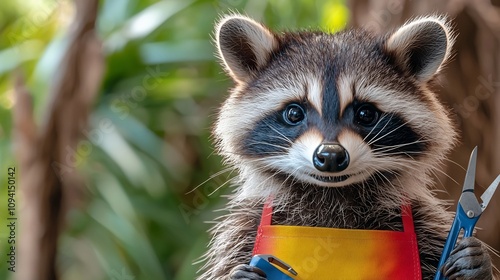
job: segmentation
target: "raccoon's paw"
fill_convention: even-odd
[[[236,266],[231,272],[230,275],[230,280],[267,280],[266,275],[261,269],[248,265],[244,264]]]
[[[454,279],[483,279],[488,280],[492,279],[492,266],[491,259],[486,248],[481,241],[474,237],[469,237],[461,240],[457,245],[455,249],[451,252],[450,256],[441,269],[444,276],[451,280]]]

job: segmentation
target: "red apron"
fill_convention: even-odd
[[[311,279],[315,280],[350,279],[422,279],[418,248],[415,234],[412,214],[410,205],[402,206],[402,219],[404,231],[343,229],[315,227],[295,226],[271,225],[272,206],[265,204],[255,243],[253,254],[270,254],[282,260],[291,266],[299,274],[293,279],[300,280]]]

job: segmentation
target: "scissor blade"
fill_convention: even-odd
[[[264,255],[269,263],[275,264],[276,265],[286,270],[295,276],[299,274],[289,265],[283,261],[271,255]]]
[[[473,150],[471,154],[465,179],[463,187],[462,192],[470,190],[471,191],[475,190],[474,189],[475,177],[476,170],[477,152],[477,145]]]
[[[500,175],[497,176],[497,177],[487,189],[481,196],[482,204],[481,206],[483,210],[484,211],[496,190],[500,183]]]

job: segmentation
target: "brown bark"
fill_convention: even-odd
[[[450,209],[454,211],[461,189],[470,152],[476,144],[479,148],[476,181],[476,193],[478,197],[500,172],[500,107],[500,1],[476,0],[478,1],[456,0],[435,1],[431,0],[414,1],[394,0],[350,0],[349,4],[351,8],[353,26],[366,27],[376,32],[385,32],[398,26],[413,17],[437,13],[450,15],[458,36],[454,48],[455,55],[453,60],[445,69],[439,78],[439,84],[435,87],[441,99],[453,112],[461,137],[460,142],[450,156],[450,160],[443,169],[445,173],[458,182],[458,184],[442,175],[438,187],[449,192],[440,194],[441,198],[452,200],[455,205]],[[478,231],[478,237],[497,250],[500,249],[500,189],[495,195],[478,223],[478,227],[483,229]],[[494,264],[500,268],[500,257],[493,256]]]
[[[57,77],[53,85],[44,119],[38,129],[34,120],[30,94],[23,84],[22,78],[17,77],[15,85],[16,101],[13,115],[14,123],[14,138],[20,174],[20,186],[22,205],[19,215],[20,228],[18,258],[15,277],[20,280],[41,280],[58,279],[56,264],[57,247],[59,234],[63,226],[64,214],[72,195],[78,190],[79,182],[72,157],[82,131],[86,125],[92,102],[98,91],[104,67],[101,44],[94,31],[98,4],[98,0],[75,0],[77,14],[69,31],[69,44],[62,61],[56,73]]]

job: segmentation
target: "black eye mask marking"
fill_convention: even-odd
[[[324,120],[312,107],[300,102],[290,103],[282,108],[264,116],[261,120],[257,122],[251,130],[247,132],[242,142],[242,153],[251,156],[269,156],[287,153],[295,141],[310,127],[316,127],[322,132],[326,139],[334,139],[340,130],[344,127],[349,127],[358,133],[371,148],[375,152],[382,156],[405,156],[415,159],[419,158],[428,147],[428,143],[397,113],[383,113],[372,104],[355,101],[346,108],[341,120],[335,119]],[[361,115],[360,110],[366,110]]]
[[[255,125],[252,130],[248,132],[243,142],[243,149],[244,153],[251,156],[279,154],[284,153],[290,148],[292,144],[305,130],[306,124],[302,124],[292,125],[285,123],[283,110],[280,110],[266,116]]]
[[[392,113],[382,115],[374,126],[370,127],[357,126],[357,129],[360,134],[374,151],[379,154],[388,155],[396,155],[407,156],[413,158],[417,158],[426,150],[428,145],[423,138],[408,125],[398,114]]]
[[[245,136],[243,140],[242,152],[250,156],[274,155],[286,153],[295,141],[311,127],[320,122],[319,113],[311,106],[304,102],[292,102],[282,108],[263,117]],[[289,112],[291,108],[293,112]]]

